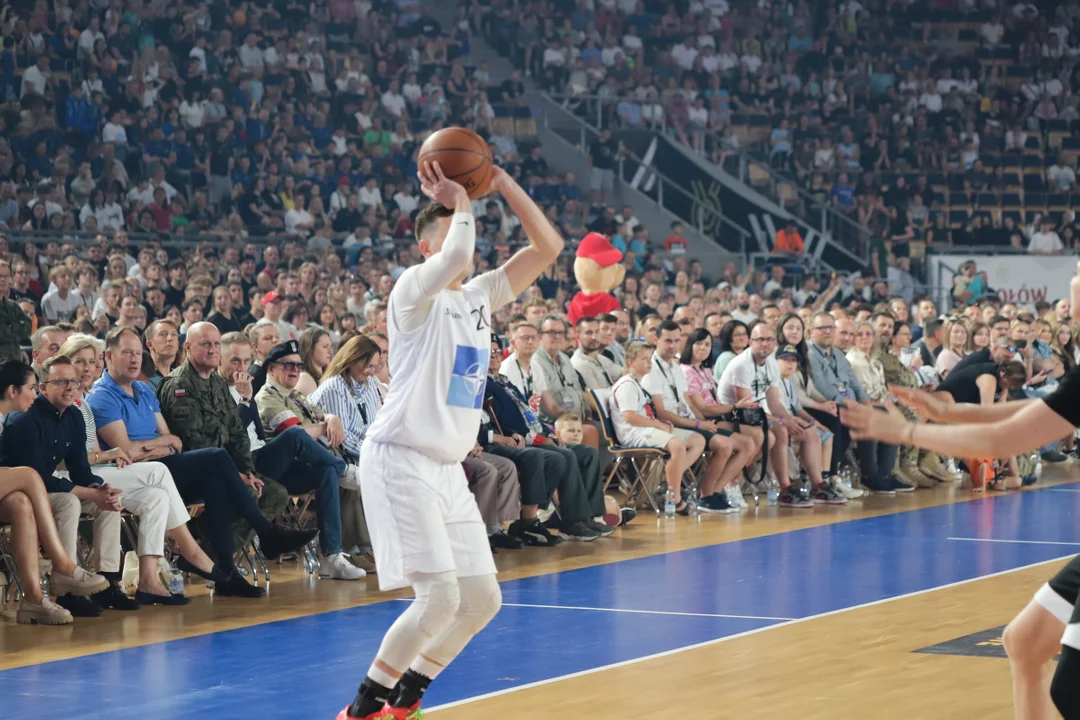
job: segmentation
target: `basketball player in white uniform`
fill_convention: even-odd
[[[491,191],[499,192],[519,218],[530,242],[502,267],[465,282],[472,272],[476,225],[465,188],[445,178],[438,164],[424,164],[418,172],[423,191],[434,203],[419,213],[414,230],[425,262],[406,271],[395,284],[388,303],[389,366],[392,379],[386,401],[366,436],[358,467],[382,591],[411,585],[416,599],[388,631],[352,705],[341,712],[337,719],[402,720],[419,717],[421,697],[429,684],[492,618],[501,606],[501,594],[484,524],[460,464],[474,446],[480,421],[490,350],[490,314],[526,290],[562,250],[563,240],[524,190],[500,169],[495,168]]]

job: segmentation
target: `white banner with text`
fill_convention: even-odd
[[[1058,299],[1068,297],[1070,281],[1076,275],[1077,257],[1070,255],[1047,256],[1043,255],[939,255],[935,254],[928,257],[928,283],[939,289],[942,296],[937,299],[939,303],[945,301],[944,307],[951,307],[952,301],[945,296],[951,292],[956,273],[966,262],[975,262],[977,273],[984,273],[989,288],[997,292],[1002,301],[1029,307],[1040,301],[1053,302]]]

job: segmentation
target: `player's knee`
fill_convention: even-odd
[[[1043,666],[1050,658],[1042,656],[1037,646],[1039,646],[1037,628],[1030,622],[1026,622],[1023,614],[1006,625],[1002,638],[1003,646],[1010,661],[1013,665],[1018,667],[1031,666],[1037,668],[1041,674]]]
[[[426,581],[415,584],[418,594],[416,603],[423,603],[417,622],[418,629],[425,637],[430,638],[437,636],[452,622],[457,613],[461,603],[461,593],[459,584],[452,574],[448,573],[449,577]]]
[[[502,605],[502,596],[500,587],[493,574],[463,579],[461,583],[461,609],[458,614],[462,622],[467,623],[469,631],[476,634],[485,627],[495,616],[499,611]]]
[[[1061,657],[1052,679],[1050,690],[1051,699],[1063,718],[1070,720],[1080,718],[1080,684],[1076,681],[1080,672],[1080,650],[1067,646],[1063,646]]]

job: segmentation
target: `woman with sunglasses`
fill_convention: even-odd
[[[105,590],[109,583],[103,576],[89,572],[75,564],[64,548],[55,523],[45,486],[38,474],[27,467],[6,468],[0,468],[0,522],[11,525],[10,541],[13,549],[15,564],[24,596],[16,612],[16,621],[21,624],[63,625],[73,622],[72,615],[44,595],[40,586],[39,545],[52,563],[50,588],[54,595],[68,594],[86,596]],[[30,366],[20,361],[11,360],[0,366],[0,428],[5,416],[13,412],[26,412],[38,396],[34,372]]]

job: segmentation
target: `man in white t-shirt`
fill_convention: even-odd
[[[388,302],[389,370],[392,380],[382,409],[367,432],[358,466],[382,590],[412,586],[416,598],[389,630],[352,704],[341,712],[337,719],[420,716],[420,700],[430,683],[492,619],[502,604],[485,525],[460,465],[476,444],[487,377],[492,314],[530,286],[563,249],[564,241],[529,195],[500,168],[493,169],[492,192],[500,193],[519,218],[530,242],[503,266],[464,283],[472,273],[477,225],[464,187],[444,177],[437,164],[423,163],[418,172],[423,192],[434,202],[417,215],[415,233],[424,262],[405,271],[394,285]]]
[[[799,418],[792,415],[783,405],[780,395],[780,371],[774,353],[777,336],[776,331],[766,323],[760,321],[753,324],[750,335],[750,347],[731,360],[721,376],[718,391],[718,400],[724,404],[733,404],[748,397],[775,413],[769,415],[769,456],[780,491],[779,503],[782,507],[808,508],[813,506],[813,501],[791,486],[789,468],[789,445],[792,440],[798,442],[816,440],[812,427]]]
[[[589,390],[610,388],[622,375],[623,369],[600,353],[602,345],[598,335],[599,324],[596,318],[584,317],[578,320],[576,329],[579,345],[571,357],[571,364],[584,381]]]
[[[1045,217],[1042,221],[1040,230],[1032,234],[1028,249],[1029,254],[1048,255],[1060,254],[1064,249],[1064,245],[1059,235],[1053,230],[1053,221]]]
[[[1076,182],[1076,175],[1074,170],[1065,164],[1062,158],[1058,158],[1054,165],[1047,169],[1047,180],[1050,185],[1053,192],[1070,192]]]
[[[742,436],[720,428],[716,423],[698,415],[686,399],[688,387],[686,379],[676,357],[682,338],[680,326],[669,320],[661,324],[658,331],[658,343],[652,359],[652,371],[642,379],[643,388],[649,393],[658,420],[701,435],[710,453],[700,488],[700,509],[704,512],[727,513],[737,511],[741,504],[729,487],[736,489],[741,481],[742,470],[751,462],[759,445],[747,436]]]
[[[690,505],[681,499],[681,482],[683,475],[697,460],[704,451],[705,445],[703,436],[658,419],[649,393],[642,385],[642,380],[651,370],[653,346],[643,342],[631,342],[627,348],[627,373],[613,385],[609,411],[617,440],[623,447],[650,447],[666,449],[670,455],[664,468],[668,487],[673,491],[677,513],[689,515]]]

